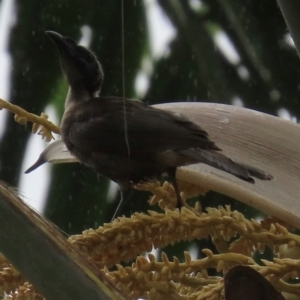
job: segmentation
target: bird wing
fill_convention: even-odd
[[[124,102],[122,98],[109,97],[107,98],[96,98],[91,101],[77,104],[69,111],[65,115],[63,122],[63,135],[76,147],[86,151],[96,151],[121,155],[127,155],[129,145],[130,153],[136,155],[150,153],[157,153],[171,150],[175,151],[184,149],[193,148],[220,150],[209,138],[205,131],[181,114],[165,111],[150,107],[140,101],[126,100]]]

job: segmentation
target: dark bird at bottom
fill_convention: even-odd
[[[157,178],[164,173],[168,175],[175,189],[179,208],[182,204],[175,177],[177,167],[198,163],[203,163],[232,174],[243,180],[254,183],[253,177],[263,180],[271,180],[272,176],[256,168],[235,162],[221,153],[221,149],[216,146],[214,142],[210,140],[207,132],[183,115],[151,107],[142,102],[115,97],[104,97],[99,95],[104,75],[101,66],[93,52],[79,45],[72,39],[51,31],[45,32],[56,45],[60,55],[62,68],[69,85],[69,89],[65,104],[65,110],[61,124],[61,132],[62,138],[68,150],[82,163],[119,184],[122,192],[133,184]]]

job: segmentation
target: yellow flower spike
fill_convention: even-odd
[[[33,134],[37,133],[40,127],[40,124],[36,123],[34,123],[32,127],[32,133],[35,133]]]
[[[145,276],[145,272],[143,271],[139,271],[136,276],[137,279],[140,280],[144,278]]]
[[[117,243],[123,240],[124,238],[123,234],[120,232],[116,235],[116,236],[114,240],[116,243]]]
[[[173,275],[171,270],[170,268],[167,274],[167,278],[170,282],[173,278]],[[170,284],[171,288],[172,286],[172,281]]]
[[[148,256],[149,260],[151,263],[155,263],[156,261],[155,256],[151,253],[149,253]]]
[[[142,256],[139,256],[137,259],[137,266],[135,266],[139,269],[143,268],[141,267],[150,263],[148,261],[145,257]]]
[[[41,118],[43,118],[47,120],[49,117],[48,115],[43,112],[41,114]]]
[[[164,263],[164,264],[168,265],[169,263],[169,261],[167,256],[164,251],[163,253],[162,251],[161,258]]]
[[[277,230],[276,229],[275,225],[272,223],[270,226],[269,233],[275,234]]]
[[[201,272],[201,276],[206,279],[208,279],[209,275],[208,277],[208,273],[206,269],[202,269]]]
[[[204,249],[202,249],[202,251],[207,257],[208,258],[212,258],[213,257],[213,253],[210,249],[206,248]]]
[[[148,300],[149,298],[149,300],[156,299],[157,299],[157,292],[155,288],[151,288],[149,292]]]
[[[213,212],[215,216],[216,216],[220,217],[224,215],[223,212],[225,211],[223,211],[218,208],[219,209],[213,208],[208,208],[207,211],[209,212]]]
[[[152,205],[158,205],[158,207],[160,207],[164,212],[169,206],[169,202],[165,200],[165,197],[167,196],[160,194],[162,193],[158,193],[158,194],[153,197],[153,198],[149,200],[149,204]]]
[[[154,281],[155,280],[154,277],[154,273],[150,272],[148,273],[146,273],[147,279],[146,277],[147,281]]]
[[[15,114],[15,119],[19,124],[24,125],[28,122],[31,122],[35,124],[38,124],[46,128],[47,128],[48,132],[47,134],[42,134],[43,138],[46,138],[47,141],[49,141],[53,138],[51,132],[55,133],[60,134],[60,128],[47,120],[48,116],[42,112],[41,117],[40,117],[34,114],[28,112],[20,107],[16,105],[14,105],[2,99],[0,99],[0,109],[4,108],[11,112]],[[34,133],[38,131],[38,125],[35,125],[33,131]]]
[[[162,276],[161,272],[156,272],[155,275],[155,281],[161,281]]]
[[[181,214],[179,210],[179,209],[172,210],[168,210],[166,211],[166,215],[170,216],[174,219],[178,221],[181,221],[181,218],[185,216],[184,215],[185,210],[188,210],[184,207],[182,207],[181,212]]]
[[[22,125],[25,125],[27,122],[28,121],[26,117],[21,117],[18,119],[18,123]]]
[[[196,211],[198,211],[200,214],[202,211],[202,206],[200,202],[198,201],[195,203],[195,207],[194,207]]]
[[[119,273],[120,271],[120,274],[125,275],[126,274],[125,270],[123,266],[119,264],[116,265],[116,266],[118,270]]]
[[[201,228],[197,228],[193,230],[191,236],[194,238],[204,238],[204,234],[206,237],[208,234],[208,233],[205,229]]]
[[[38,135],[41,135],[42,137],[42,139],[44,139],[48,142],[50,142],[53,138],[54,140],[54,138],[51,131],[47,128],[46,127],[42,127],[38,133]]]
[[[255,232],[254,226],[252,225],[251,221],[247,220],[244,220],[247,222],[245,222],[248,232],[251,233]]]
[[[138,295],[146,295],[154,285],[160,295],[158,299],[164,299],[167,292],[171,300],[172,291],[171,282],[175,282],[177,286],[178,297],[187,297],[187,299],[209,299],[216,294],[220,296],[223,287],[221,278],[208,277],[206,269],[211,268],[226,269],[237,264],[252,265],[259,271],[265,270],[265,276],[284,279],[290,274],[300,269],[300,260],[299,266],[293,265],[288,261],[279,261],[269,267],[260,267],[249,257],[255,248],[258,249],[267,244],[275,250],[278,245],[290,243],[296,245],[300,245],[300,237],[292,233],[282,234],[280,228],[273,226],[273,232],[263,228],[260,223],[247,221],[243,215],[236,211],[232,212],[228,206],[210,209],[194,218],[192,212],[183,209],[181,213],[177,210],[173,211],[167,210],[163,213],[151,212],[147,215],[143,214],[136,215],[131,218],[123,218],[118,222],[111,224],[107,224],[94,231],[99,237],[99,245],[93,244],[91,248],[79,240],[75,244],[99,264],[103,262],[110,266],[120,262],[120,253],[125,248],[129,250],[123,260],[132,259],[138,253],[142,253],[153,245],[159,248],[184,240],[192,240],[196,238],[206,238],[209,232],[217,237],[226,236],[230,250],[233,244],[235,253],[213,254],[208,248],[202,251],[208,257],[201,259],[191,260],[189,254],[185,262],[180,263],[177,257],[170,261],[164,255],[161,262],[157,262],[154,256],[150,254],[149,259],[141,258],[136,259],[136,263],[125,269],[125,276],[122,269],[118,270],[115,276],[110,275],[114,280],[115,285],[122,283],[121,287],[133,295],[133,291]],[[239,239],[233,242],[229,239],[238,233]],[[287,290],[286,285],[275,286],[280,290]],[[118,244],[115,240],[119,232],[123,235],[122,239],[117,238]],[[143,230],[142,236],[139,232],[144,227],[149,229]],[[189,273],[196,272],[196,276],[190,276]],[[142,279],[138,281],[136,277],[137,273]],[[188,298],[192,293],[194,298]],[[211,226],[215,230],[210,230]],[[128,249],[129,241],[131,245]],[[216,284],[221,281],[221,285]],[[161,289],[165,285],[165,290]]]
[[[167,181],[165,181],[162,186],[163,189],[165,190],[169,190],[170,186],[170,183]]]
[[[164,266],[161,271],[162,276],[163,275],[167,275],[168,274],[170,270],[168,266]]]
[[[232,213],[231,208],[231,206],[229,205],[225,205],[225,211],[227,211],[229,215],[230,214]]]
[[[188,266],[191,262],[192,260],[190,253],[186,251],[184,251],[185,262]]]
[[[153,196],[149,201],[149,205],[152,206],[156,205],[160,200],[161,199],[157,196]]]
[[[23,117],[17,114],[15,114],[14,119],[15,121],[21,125],[25,125],[27,122],[27,118],[25,117]]]
[[[223,271],[224,267],[224,261],[223,260],[219,260],[217,264],[217,269],[216,267],[217,272],[219,272]]]
[[[180,263],[179,259],[175,256],[173,256],[173,259],[174,267],[178,268],[176,267],[178,267]]]
[[[280,234],[287,235],[289,234],[289,232],[286,228],[286,227],[283,226],[277,223],[276,222],[275,226],[277,230]]]
[[[261,223],[260,223],[254,219],[251,219],[252,225],[255,229],[256,230],[261,229]]]

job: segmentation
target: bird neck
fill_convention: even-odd
[[[98,96],[98,92],[96,92],[92,93],[88,91],[83,87],[78,87],[74,88],[70,86],[69,89],[65,102],[65,110],[69,109],[75,105],[81,102],[87,102],[94,98]]]

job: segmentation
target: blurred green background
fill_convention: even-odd
[[[124,22],[121,15],[122,0],[112,1],[97,0],[81,1],[60,0],[44,1],[33,0],[23,1],[19,0],[14,2],[13,24],[9,32],[8,52],[11,58],[9,100],[32,113],[39,114],[51,104],[60,120],[62,115],[67,86],[61,73],[58,55],[54,46],[45,34],[45,30],[53,30],[79,41],[83,37],[91,37],[89,46],[97,55],[106,73],[101,95],[122,96],[122,29],[124,33],[125,62],[125,93],[127,98],[137,98],[150,104],[167,102],[200,101],[233,104],[288,118],[296,121],[300,114],[298,102],[300,76],[299,59],[289,37],[285,23],[275,0],[254,1],[246,0],[170,0],[124,1]],[[87,228],[93,228],[109,221],[117,205],[118,193],[110,193],[115,189],[107,179],[97,175],[85,167],[78,164],[64,164],[48,168],[49,186],[46,190],[44,215],[69,234],[78,233]],[[23,162],[32,126],[23,127],[14,122],[12,114],[3,121],[4,132],[1,138],[0,151],[0,178],[13,186],[18,186],[24,169],[35,161]],[[241,203],[214,193],[209,193],[202,201],[204,207],[231,204],[233,209],[238,209],[248,216],[257,216],[257,212]],[[134,192],[123,211],[127,216],[134,212],[149,209],[147,202],[148,193]],[[38,189],[45,180],[42,176],[32,184]],[[160,38],[165,46],[157,50],[154,45]],[[2,9],[7,1],[1,0]],[[30,195],[25,193],[25,197],[30,201]],[[113,197],[116,201],[106,201]],[[0,81],[6,80],[3,74]]]

